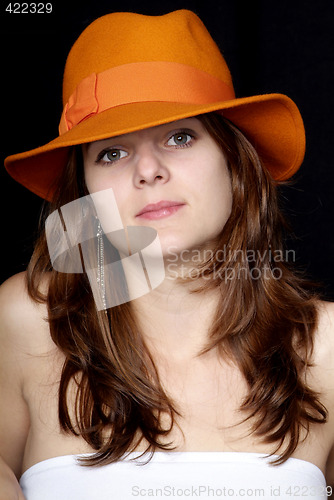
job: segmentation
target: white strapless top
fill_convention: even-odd
[[[78,464],[77,458],[84,455],[71,455],[52,458],[36,464],[23,473],[20,481],[26,500],[104,500],[165,499],[196,499],[207,500],[227,498],[263,499],[272,500],[276,498],[289,500],[296,499],[307,499],[318,500],[327,498],[325,477],[319,468],[311,463],[300,459],[290,458],[283,464],[278,466],[271,466],[266,455],[257,453],[225,452],[159,452],[155,452],[152,459],[146,465],[147,455],[135,461],[130,459],[139,457],[140,453],[133,452],[124,460],[104,466],[85,467]]]

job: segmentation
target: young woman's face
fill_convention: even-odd
[[[90,193],[112,188],[124,226],[150,226],[157,230],[164,255],[171,252],[175,255],[183,250],[195,250],[208,247],[221,232],[231,212],[232,203],[231,182],[224,154],[197,118],[188,118],[170,123],[104,140],[94,142],[83,146],[85,181]]]

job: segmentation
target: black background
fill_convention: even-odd
[[[295,250],[298,267],[306,270],[308,276],[322,283],[321,289],[328,300],[334,300],[334,257],[333,158],[334,129],[333,124],[334,59],[334,8],[332,0],[309,1],[291,0],[262,0],[246,1],[223,0],[215,2],[175,1],[164,2],[99,0],[86,2],[53,1],[53,14],[11,14],[5,10],[10,1],[0,0],[1,42],[1,153],[3,157],[39,146],[53,139],[58,133],[58,124],[62,109],[61,96],[62,73],[68,51],[83,29],[97,17],[113,11],[130,11],[157,16],[184,7],[196,12],[204,22],[224,54],[232,73],[237,97],[266,93],[278,92],[287,94],[296,102],[304,119],[307,139],[307,148],[305,160],[292,185],[281,190],[284,211],[296,236],[287,241],[287,248]],[[0,175],[1,189],[1,281],[25,268],[32,250],[42,201],[10,178],[2,167]]]

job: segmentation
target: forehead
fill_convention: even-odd
[[[182,128],[202,128],[202,125],[199,119],[195,117],[187,118],[148,128],[137,131],[100,140],[89,143],[83,145],[87,151],[90,147],[95,145],[102,146],[107,143],[111,141],[115,143],[120,140],[127,140],[133,138],[137,136],[147,136],[151,134],[157,133],[157,134],[161,133],[162,134],[170,130],[176,130]]]

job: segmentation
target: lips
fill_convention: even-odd
[[[170,216],[175,213],[185,205],[184,203],[176,201],[159,201],[161,202],[146,205],[145,207],[136,214],[136,217],[144,218],[154,220],[152,219],[157,219]]]

